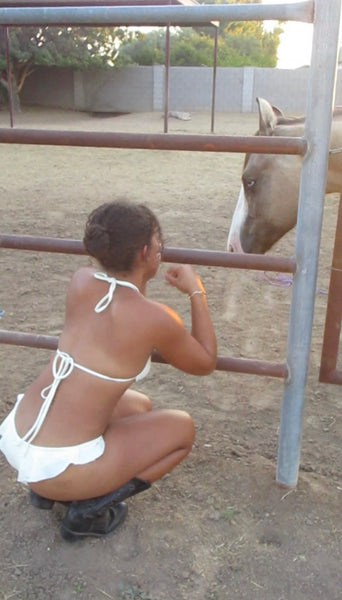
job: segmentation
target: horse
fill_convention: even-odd
[[[229,231],[227,243],[227,252],[264,254],[281,238],[296,225],[302,157],[296,155],[254,154],[245,155],[242,177],[242,184]],[[306,117],[286,117],[281,109],[273,106],[264,98],[257,98],[259,117],[259,128],[256,135],[272,136],[303,137]],[[337,107],[333,115],[325,194],[340,192],[342,185],[342,107]]]

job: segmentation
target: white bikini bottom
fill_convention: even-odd
[[[19,395],[16,404],[14,408],[0,425],[0,449],[3,453],[11,466],[18,471],[17,481],[25,483],[36,482],[55,477],[67,469],[70,464],[79,465],[86,464],[98,458],[103,454],[105,447],[105,443],[102,436],[81,444],[65,447],[52,447],[38,446],[23,440],[18,434],[15,425],[15,415],[17,406],[23,395]]]

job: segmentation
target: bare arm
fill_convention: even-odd
[[[194,374],[206,374],[212,372],[216,364],[217,353],[215,333],[208,309],[204,287],[199,277],[190,265],[176,265],[169,268],[165,275],[166,281],[183,293],[188,294],[191,311],[192,326],[191,333],[187,332],[178,316],[168,310],[169,322],[165,327],[168,337],[162,341],[160,351],[166,360],[175,366],[187,372]]]

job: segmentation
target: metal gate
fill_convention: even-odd
[[[325,325],[325,329],[322,349],[320,373],[319,379],[321,382],[338,384],[342,385],[342,364],[339,369],[337,366],[338,362],[339,345],[341,333],[342,309],[342,193],[340,198],[334,248],[331,270],[330,282]]]
[[[262,4],[199,5],[199,6],[122,6],[124,3],[104,0],[101,7],[99,0],[0,0],[0,24],[7,27],[16,25],[68,25],[92,24],[94,26],[125,25],[197,25],[217,20],[297,20],[314,24],[311,65],[308,85],[304,138],[286,141],[293,149],[278,148],[278,152],[303,155],[294,264],[292,260],[287,266],[286,271],[293,272],[295,270],[289,320],[286,365],[276,365],[276,375],[285,377],[279,430],[277,482],[287,487],[294,487],[298,479],[304,396],[312,330],[319,247],[333,105],[334,102],[341,0],[329,0],[329,11],[326,0],[307,0],[290,4],[267,6]],[[330,301],[333,308],[327,311],[332,325],[327,326],[327,332],[332,326],[333,334],[328,333],[327,351],[322,352],[327,360],[329,357],[327,370],[342,382],[341,374],[336,370],[338,339],[341,324],[342,281],[341,281],[341,243],[337,240],[338,251],[334,254],[340,257],[333,266]],[[271,153],[277,140],[269,136],[249,139],[245,143],[238,138],[219,140],[213,136],[206,148],[207,151],[217,151],[217,144],[220,141],[225,151],[245,152],[253,146],[255,151]],[[52,143],[65,145],[63,132],[48,132],[48,139],[42,140],[42,131],[34,131],[0,129],[0,143]],[[164,143],[171,149],[179,148],[179,140],[173,140],[172,136],[150,139],[150,149],[157,148],[153,144],[157,140],[160,149]],[[92,139],[92,146],[110,145],[111,148],[124,140],[102,138]],[[142,141],[138,135],[125,141],[130,147],[141,147]],[[80,145],[75,138],[68,145]],[[190,143],[195,142],[194,151],[199,139],[190,139]],[[171,141],[175,145],[171,148],[168,145]],[[8,340],[2,340],[5,343],[14,343]],[[5,338],[10,332],[3,332]],[[250,372],[255,372],[255,364]],[[255,145],[260,144],[257,151]],[[341,223],[337,231],[341,231]]]

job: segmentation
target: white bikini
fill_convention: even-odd
[[[66,447],[53,447],[37,446],[32,443],[41,428],[52,403],[60,383],[70,375],[75,368],[94,376],[108,381],[121,382],[128,382],[139,381],[147,375],[150,369],[151,358],[149,357],[142,371],[135,376],[128,378],[121,378],[111,377],[88,368],[75,362],[73,358],[67,353],[57,349],[52,366],[53,382],[41,391],[41,396],[43,400],[38,416],[32,426],[22,438],[18,435],[15,424],[15,417],[17,409],[24,394],[18,395],[15,406],[0,426],[0,449],[5,455],[7,460],[18,472],[17,480],[24,483],[35,482],[54,477],[61,473],[71,464],[79,465],[89,463],[102,455],[105,448],[105,443],[102,436],[84,443]],[[118,280],[103,273],[94,273],[95,278],[109,283],[108,293],[99,300],[94,309],[97,314],[104,311],[111,302],[117,285],[128,287],[139,292],[138,288],[130,282]]]

